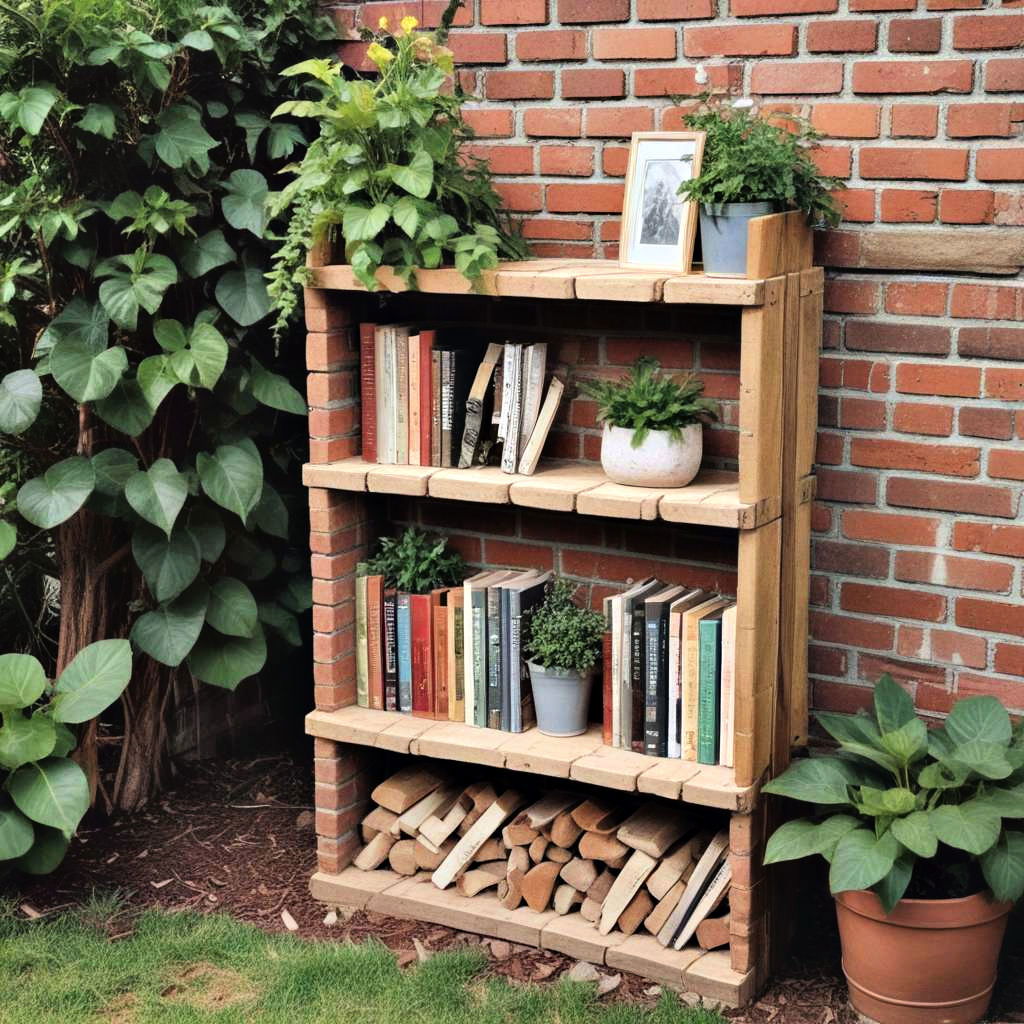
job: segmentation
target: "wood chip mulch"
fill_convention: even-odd
[[[209,762],[187,768],[174,787],[141,813],[85,824],[64,865],[54,876],[36,880],[23,878],[16,894],[29,913],[43,914],[78,904],[92,893],[118,891],[126,899],[129,913],[120,915],[111,932],[130,932],[130,911],[148,907],[170,911],[223,912],[271,932],[285,932],[288,918],[300,937],[339,941],[375,938],[394,950],[402,966],[432,952],[475,943],[489,956],[488,973],[516,983],[555,981],[573,964],[570,958],[509,943],[495,941],[437,926],[360,912],[326,926],[325,909],[308,895],[308,880],[315,867],[311,765],[287,756],[267,756],[254,759]],[[855,1024],[857,1017],[848,1006],[833,912],[819,876],[809,871],[805,891],[793,894],[792,907],[802,918],[789,961],[754,1006],[726,1013],[737,1024]],[[1024,1023],[1024,925],[1018,917],[1009,937],[991,1020]],[[605,999],[654,1005],[661,991],[644,979],[625,974]]]

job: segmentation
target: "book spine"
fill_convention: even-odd
[[[681,756],[680,730],[681,724],[680,664],[681,650],[680,638],[681,622],[681,612],[670,615],[667,659],[668,663],[668,714],[667,718],[668,734],[667,756],[677,758]]]
[[[542,402],[544,381],[546,369],[546,359],[547,347],[546,343],[537,343],[529,347],[529,362],[524,368],[523,399],[523,415],[520,429],[519,450],[524,451],[537,423]]]
[[[642,603],[634,611],[632,623],[631,644],[631,658],[630,717],[630,747],[634,752],[643,753],[645,737],[644,730],[645,704],[646,666],[645,617]]]
[[[511,592],[503,588],[500,592],[501,646],[501,674],[500,678],[501,696],[501,728],[505,731],[509,731],[511,727],[511,680],[512,672],[511,649]]]
[[[699,692],[697,758],[698,763],[710,765],[717,764],[718,758],[720,663],[720,618],[701,621],[699,628]]]
[[[620,690],[622,655],[622,597],[617,597],[612,600],[611,621],[611,656],[612,660],[611,671],[611,738],[609,742],[612,746],[619,747],[621,725],[621,695]]]
[[[520,426],[522,421],[523,405],[523,347],[517,344],[514,348],[514,354],[511,366],[512,380],[509,392],[510,407],[502,456],[502,469],[508,473],[515,473],[518,463]]]
[[[465,660],[464,635],[464,606],[461,589],[452,591],[449,596],[449,721],[465,721],[465,686],[464,682]]]
[[[408,337],[407,346],[408,386],[408,465],[421,465],[420,385],[421,381],[420,364],[420,347],[418,334]]]
[[[611,745],[613,732],[612,687],[613,674],[612,669],[613,660],[611,624],[609,620],[609,626],[604,633],[602,639],[602,739],[605,745]]]
[[[488,642],[486,608],[486,591],[481,589],[472,591],[471,619],[472,637],[471,651],[474,693],[473,703],[474,707],[474,726],[485,727],[487,720],[488,666]]]
[[[430,466],[441,467],[441,350],[434,349],[431,353],[431,413],[430,417],[431,441],[431,457]]]
[[[501,669],[502,665],[501,652],[501,590],[497,587],[489,587],[487,591],[486,621],[487,625],[487,690],[486,707],[487,711],[486,724],[488,728],[501,729]]]
[[[397,632],[397,594],[395,590],[390,589],[385,591],[383,609],[384,659],[384,690],[385,710],[392,711],[398,710],[397,693],[398,679]]]
[[[386,358],[385,383],[385,422],[387,430],[387,460],[389,464],[397,464],[398,458],[397,414],[398,399],[397,358],[395,330],[389,326],[386,330],[385,340]]]
[[[398,711],[407,713],[412,711],[412,662],[411,639],[410,595],[406,593],[399,593],[397,601],[396,627],[398,656]]]
[[[454,386],[454,368],[453,353],[449,350],[443,350],[441,356],[441,464],[444,468],[453,466],[452,451],[452,437]]]
[[[419,340],[419,427],[420,431],[419,448],[421,465],[431,465],[432,423],[432,355],[436,332],[432,330],[420,331]]]
[[[632,713],[631,706],[632,670],[632,604],[627,601],[624,605],[621,636],[622,650],[622,660],[619,684],[619,747],[623,749],[631,749],[631,733]]]
[[[521,593],[517,590],[507,592],[508,638],[507,677],[505,684],[507,695],[508,717],[504,717],[504,703],[503,706],[503,720],[508,731],[515,732],[522,732],[521,707],[521,622],[522,616]]]
[[[658,673],[659,659],[658,616],[656,611],[648,611],[645,620],[645,668],[644,745],[643,752],[650,756],[657,756],[660,745],[658,731]]]
[[[668,657],[669,626],[668,617],[669,607],[665,606],[661,611],[658,621],[658,644],[657,661],[658,665],[657,688],[657,711],[658,757],[668,757],[668,718],[669,710]]]
[[[682,759],[695,762],[697,758],[697,727],[699,703],[699,646],[698,621],[687,622],[684,616],[683,660],[682,665],[681,737]]]
[[[736,605],[732,605],[723,615],[722,626],[721,663],[719,763],[727,767],[734,767],[735,727],[735,679]]]
[[[375,355],[375,325],[371,323],[361,323],[359,328],[360,346],[360,382],[361,390],[360,401],[362,457],[366,462],[377,463],[377,405]]]
[[[369,707],[378,710],[384,710],[383,645],[383,577],[377,575],[367,577],[367,627],[368,697]]]
[[[412,678],[412,712],[413,716],[431,718],[433,711],[433,674],[430,595],[411,595],[410,601]]]
[[[433,645],[434,700],[433,711],[433,718],[447,720],[448,716],[447,635],[447,610],[441,599],[441,595],[437,595],[431,603],[431,618]]]
[[[409,391],[408,332],[398,329],[395,333],[395,412],[396,462],[403,465],[409,463]]]
[[[356,683],[357,705],[361,707],[369,707],[368,667],[367,580],[364,563],[358,563],[357,570],[355,593],[356,641]]]
[[[389,463],[387,393],[387,347],[386,343],[387,327],[377,326],[374,332],[375,415],[376,431],[375,437],[377,462],[384,464]]]

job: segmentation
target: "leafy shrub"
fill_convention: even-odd
[[[102,712],[118,698],[130,680],[132,664],[131,645],[125,640],[102,640],[81,650],[51,686],[40,662],[30,655],[14,653],[0,655],[0,707],[4,708],[0,736],[0,867],[13,866],[34,874],[45,874],[57,867],[90,802],[88,781],[80,766],[68,757],[77,741],[69,725],[84,723]]]
[[[643,443],[649,431],[667,431],[673,440],[680,441],[682,428],[692,424],[714,421],[717,417],[715,404],[702,396],[704,384],[692,374],[668,375],[661,372],[657,361],[649,357],[640,357],[624,377],[614,381],[598,379],[580,381],[579,391],[598,402],[597,420],[617,427],[634,430],[630,445],[635,449]]]
[[[830,192],[843,186],[842,179],[822,175],[811,155],[814,144],[823,137],[805,121],[793,115],[773,111],[769,120],[759,116],[748,100],[730,104],[728,97],[705,95],[703,108],[684,117],[687,127],[706,133],[700,176],[683,183],[678,191],[687,199],[714,206],[727,203],[772,202],[781,211],[796,209],[804,211],[811,222],[839,223],[840,212]]]
[[[994,696],[963,698],[954,705],[943,726],[929,730],[915,714],[911,697],[886,674],[875,687],[873,713],[841,714],[819,712],[816,719],[839,744],[839,755],[796,760],[763,790],[818,805],[815,818],[790,821],[775,831],[766,848],[766,864],[820,854],[830,863],[829,883],[832,893],[873,888],[889,912],[906,893],[927,899],[968,895],[987,885],[998,900],[1017,900],[1024,892],[1024,833],[1006,824],[1024,818],[1024,725],[1013,726],[1005,709]]]
[[[386,587],[415,594],[427,593],[435,588],[452,586],[461,582],[465,574],[465,562],[458,552],[447,550],[447,539],[431,536],[411,526],[397,538],[380,538],[378,553],[366,563],[368,574],[383,575]]]
[[[389,265],[413,288],[416,268],[435,268],[450,260],[471,281],[503,258],[522,258],[528,250],[508,219],[486,163],[469,155],[463,147],[473,134],[460,113],[466,97],[452,85],[452,53],[444,46],[449,24],[463,0],[451,0],[437,32],[417,32],[417,20],[409,15],[392,32],[382,17],[379,32],[365,34],[371,43],[367,54],[379,71],[376,79],[345,79],[343,66],[337,61],[307,60],[288,69],[284,74],[307,76],[319,99],[285,102],[277,113],[318,119],[321,132],[294,170],[296,175],[275,200],[275,211],[293,210],[287,242],[277,257],[270,290],[279,310],[279,324],[285,321],[296,302],[295,285],[307,280],[302,261],[307,248],[339,224],[345,240],[346,258],[367,288],[376,289],[375,271]]]
[[[579,607],[574,601],[575,586],[566,579],[558,578],[547,585],[543,602],[527,613],[524,649],[527,658],[545,668],[576,672],[585,677],[596,663],[605,626],[603,615],[591,609]]]

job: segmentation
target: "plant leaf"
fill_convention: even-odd
[[[28,429],[35,421],[41,408],[42,396],[42,385],[37,373],[32,369],[23,369],[10,372],[0,379],[0,433],[19,434]]]
[[[205,131],[198,110],[183,104],[175,104],[162,112],[156,121],[160,129],[155,139],[155,150],[160,159],[172,169],[182,169],[188,164],[201,174],[206,174],[210,167],[209,152],[219,144]]]
[[[892,868],[900,849],[899,844],[889,830],[877,839],[872,831],[860,827],[849,832],[838,841],[832,861],[829,876],[830,889],[833,894],[845,891],[868,889],[881,880]]]
[[[266,662],[266,645],[262,630],[258,628],[252,637],[225,637],[211,629],[205,631],[188,658],[189,669],[195,677],[206,683],[227,689],[234,690],[242,680],[259,672]]]
[[[111,639],[92,643],[80,651],[62,672],[55,685],[56,695],[50,707],[56,721],[72,724],[85,722],[97,716],[114,702],[127,686],[132,674],[132,658],[130,642],[123,639]]]
[[[108,397],[128,368],[127,354],[123,348],[115,347],[95,352],[83,342],[65,338],[57,341],[50,356],[50,369],[56,382],[67,394],[78,402],[96,401]]]
[[[228,243],[221,229],[215,229],[189,242],[182,250],[179,261],[182,268],[189,277],[198,278],[218,267],[235,261],[236,253]]]
[[[32,846],[34,839],[34,831],[31,823],[13,804],[7,794],[0,794],[0,862],[13,860],[25,854]]]
[[[220,202],[226,220],[233,227],[240,230],[247,230],[258,238],[263,236],[266,219],[266,203],[269,192],[266,180],[262,174],[252,169],[237,169],[221,185],[226,194]]]
[[[89,497],[95,487],[95,474],[89,459],[81,456],[74,456],[50,466],[42,477],[27,481],[19,490],[17,497],[18,510],[27,521],[42,529],[51,529],[68,519],[78,511]]]
[[[34,841],[30,850],[12,863],[13,867],[29,874],[42,875],[51,873],[62,862],[69,845],[69,838],[62,829],[53,828],[40,824],[33,824]]]
[[[26,708],[36,702],[43,694],[46,684],[46,677],[43,667],[36,658],[28,654],[14,653],[0,654],[0,708]]]
[[[998,840],[1001,830],[1001,819],[999,814],[981,798],[975,798],[958,805],[944,804],[929,810],[929,821],[938,839],[950,846],[978,855],[984,853]]]
[[[177,468],[172,460],[164,458],[157,460],[148,470],[136,472],[125,484],[124,495],[129,504],[140,517],[161,529],[169,537],[179,514],[188,496],[187,478]]]
[[[799,819],[785,823],[774,832],[766,847],[764,863],[768,864],[797,859],[821,853],[827,860],[831,860],[838,841],[848,832],[860,826],[858,819],[850,815],[836,814],[818,823],[805,819]]]
[[[890,674],[884,673],[874,688],[874,704],[875,714],[879,729],[883,734],[898,730],[916,716],[911,696],[895,682]]]
[[[964,698],[956,702],[947,717],[945,724],[945,732],[956,747],[977,740],[1009,745],[1012,735],[1012,725],[1006,709],[997,698],[989,696],[978,696]]]
[[[196,462],[202,489],[212,501],[237,515],[244,523],[258,501],[263,489],[263,472],[262,461],[254,446],[248,448],[237,445],[223,445],[218,447],[212,456],[199,452]]]
[[[995,898],[1002,901],[1018,901],[1024,893],[1024,832],[1004,831],[997,842],[981,856],[980,861],[983,875]]]
[[[848,778],[841,765],[835,758],[814,757],[794,760],[783,773],[765,785],[762,791],[808,802],[822,804],[846,804],[850,802],[848,790]]]
[[[179,666],[195,645],[201,632],[210,595],[206,584],[198,580],[173,601],[165,603],[139,617],[131,629],[131,639],[135,646],[162,664],[172,667]]]
[[[305,416],[308,411],[305,399],[288,381],[284,376],[267,370],[253,358],[251,381],[253,395],[262,404],[280,411],[292,413],[296,415]]]
[[[263,273],[260,268],[251,266],[225,272],[218,280],[215,289],[215,296],[221,307],[241,326],[250,326],[265,317],[270,311],[270,302]]]
[[[256,633],[258,617],[257,605],[249,588],[242,582],[231,577],[220,577],[211,585],[209,602],[206,612],[206,621],[221,634],[250,638]]]
[[[17,808],[30,820],[73,834],[89,805],[89,787],[85,776],[80,766],[65,758],[50,757],[40,762],[24,765],[13,773],[8,782],[8,789]]]
[[[44,759],[52,753],[56,740],[54,724],[50,718],[43,716],[26,717],[20,709],[3,709],[3,725],[0,729],[0,765],[9,770],[13,770],[27,763]]]
[[[924,858],[930,858],[935,856],[938,846],[938,840],[932,827],[928,813],[923,811],[915,811],[905,817],[895,819],[892,823],[891,828],[894,836],[902,845],[912,852]]]
[[[169,539],[162,532],[142,522],[133,531],[132,542],[133,557],[143,574],[151,594],[159,602],[172,600],[185,591],[197,577],[200,569],[200,549],[198,541],[189,529],[179,524],[172,531]]]

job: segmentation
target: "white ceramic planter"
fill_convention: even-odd
[[[680,440],[673,440],[668,431],[650,431],[641,445],[635,449],[631,444],[633,430],[604,424],[601,453],[602,467],[609,478],[616,483],[635,486],[681,487],[690,483],[699,471],[702,455],[702,426],[696,423],[682,428]]]
[[[593,670],[584,677],[573,671],[544,667],[528,661],[538,729],[545,735],[563,737],[580,735],[586,732],[591,688],[594,676]]]

